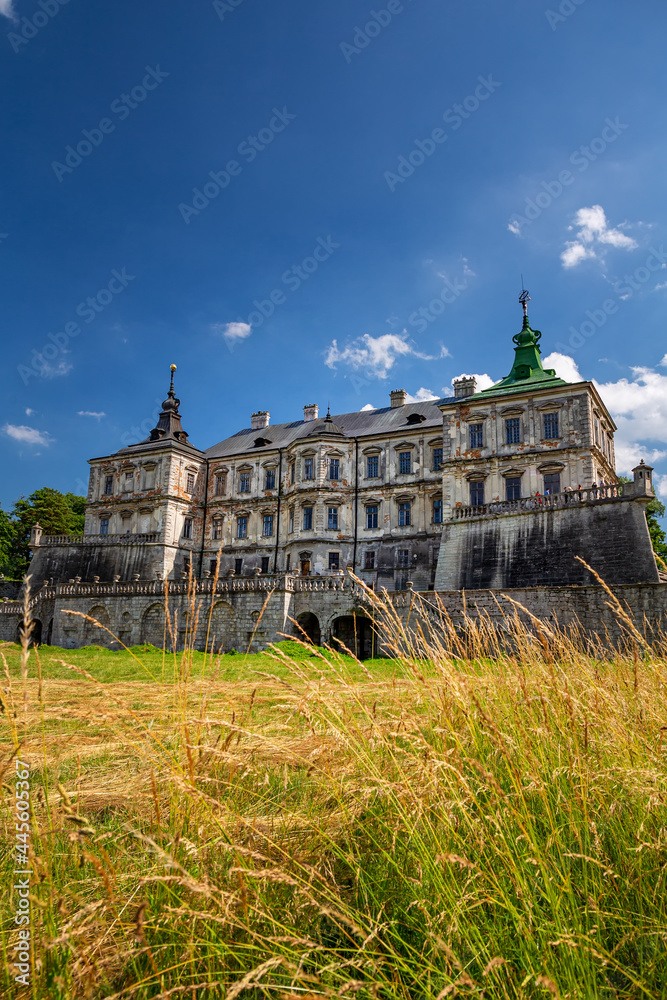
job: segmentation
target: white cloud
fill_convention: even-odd
[[[662,367],[667,367],[667,354],[666,353],[658,364]]]
[[[510,221],[508,224],[507,229],[515,235],[521,235],[521,232],[519,223],[515,221]]]
[[[654,478],[654,488],[657,493],[664,498],[667,499],[667,475],[660,475]]]
[[[230,322],[225,324],[214,324],[213,327],[214,332],[222,336],[227,342],[231,344],[241,340],[245,339],[251,335],[252,329],[251,325],[243,322]]]
[[[15,12],[13,8],[13,0],[0,0],[0,14],[8,18],[13,19],[15,18]]]
[[[2,429],[4,433],[15,440],[25,444],[32,445],[48,446],[53,440],[47,432],[43,432],[25,425],[19,425],[5,424]]]
[[[576,227],[578,231],[574,240],[566,242],[565,248],[561,254],[561,261],[566,269],[574,267],[587,259],[601,259],[600,246],[609,246],[629,250],[638,248],[637,242],[617,228],[609,227],[604,210],[599,204],[579,209],[575,217],[574,225],[568,228],[572,229]]]
[[[77,411],[77,415],[82,416],[95,418],[99,420],[107,415],[105,412],[85,411]]]
[[[373,411],[377,408],[372,405],[372,404],[368,403],[361,407],[360,412],[369,411]]]
[[[667,282],[661,282],[663,283],[656,284],[653,289],[653,291],[657,291],[662,290],[667,288]]]
[[[365,369],[367,376],[385,379],[399,357],[412,356],[422,360],[437,360],[434,357],[421,353],[409,342],[407,332],[400,334],[384,334],[376,337],[366,334],[340,349],[335,338],[325,354],[325,364],[332,369],[339,364],[344,364],[355,370]],[[449,352],[445,347],[441,347],[440,358],[447,357]]]
[[[32,416],[35,412],[34,410],[30,408],[26,408],[25,413],[28,417]]]
[[[407,394],[407,403],[415,403],[428,401],[440,398],[439,395],[424,387],[417,390],[416,395]]]
[[[73,369],[73,364],[64,358],[58,360],[53,362],[47,360],[42,356],[38,356],[33,363],[33,367],[41,377],[47,379],[65,376]]]
[[[552,352],[543,359],[543,367],[555,369],[557,376],[567,382],[579,382],[584,380],[579,371],[576,363],[572,357],[556,352]]]

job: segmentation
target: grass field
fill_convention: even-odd
[[[490,633],[471,623],[464,647],[444,621],[439,634],[416,621],[408,635],[387,610],[387,626],[394,629],[394,659],[364,662],[290,643],[262,655],[213,657],[189,651],[175,656],[156,651],[65,650],[4,648],[2,878],[9,887],[14,877],[13,755],[30,763],[32,795],[32,931],[34,975],[27,991],[13,982],[12,961],[17,932],[8,907],[3,918],[3,994],[41,998],[285,998],[344,997],[431,1000],[462,996],[497,998],[667,998],[667,935],[665,870],[667,865],[667,663],[663,649],[649,650],[635,635],[622,655],[594,658],[570,638],[512,621],[505,652]]]

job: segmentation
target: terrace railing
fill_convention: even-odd
[[[536,495],[515,500],[497,501],[481,505],[470,505],[455,507],[452,512],[452,520],[477,518],[487,516],[560,509],[584,503],[589,504],[614,501],[632,496],[632,484],[615,484],[565,491],[555,494]]]

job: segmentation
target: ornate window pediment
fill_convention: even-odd
[[[473,481],[483,481],[488,477],[488,473],[484,471],[480,470],[474,470],[469,472],[465,475],[465,479],[470,482]]]
[[[500,475],[505,478],[509,477],[514,478],[521,477],[526,470],[516,467],[512,467],[507,469],[501,470]]]
[[[489,414],[486,412],[475,412],[473,411],[461,417],[461,421],[467,423],[480,423],[489,418]]]
[[[564,403],[561,401],[556,400],[552,400],[539,404],[541,405],[536,406],[536,409],[541,412],[553,412],[559,410],[563,407]]]
[[[405,441],[394,445],[394,450],[399,451],[414,450],[418,446],[413,442]]]
[[[538,465],[538,470],[541,474],[545,474],[559,472],[563,471],[566,467],[564,463],[556,462],[549,462],[541,464],[539,467]]]
[[[522,407],[518,407],[507,407],[501,410],[500,413],[503,417],[521,416],[526,410]]]
[[[380,455],[382,452],[382,447],[374,445],[373,446],[369,446],[363,449],[362,453],[365,455]]]

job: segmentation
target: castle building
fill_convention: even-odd
[[[203,451],[193,445],[183,427],[172,368],[170,386],[156,425],[146,440],[91,461],[84,536],[44,538],[38,525],[33,531],[31,577],[52,584],[87,585],[217,579],[234,591],[250,590],[254,579],[294,592],[294,580],[344,577],[348,569],[374,589],[451,592],[512,587],[583,586],[591,576],[576,557],[581,556],[612,584],[632,584],[659,581],[643,509],[653,496],[650,466],[637,466],[634,484],[619,485],[614,466],[614,423],[592,381],[567,382],[542,364],[539,332],[531,327],[523,294],[523,327],[514,338],[514,362],[507,377],[478,393],[474,377],[455,379],[452,397],[408,404],[405,390],[392,390],[387,407],[320,417],[317,404],[306,404],[299,420],[272,425],[267,410],[253,412],[250,424]]]

